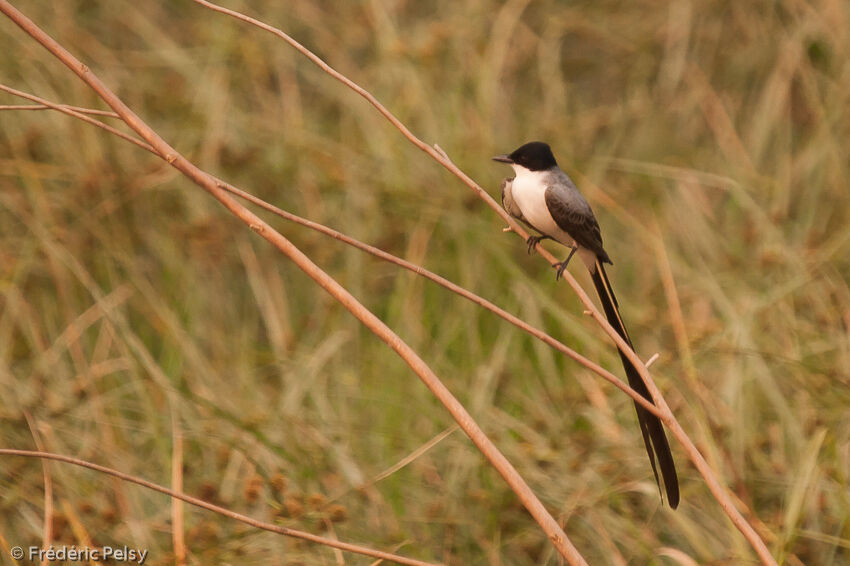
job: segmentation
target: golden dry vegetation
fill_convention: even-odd
[[[532,139],[547,140],[594,207],[614,265],[610,272],[638,354],[661,353],[652,371],[677,416],[782,564],[841,565],[850,562],[850,286],[850,118],[850,5],[839,0],[617,2],[392,0],[349,2],[293,0],[229,3],[287,32],[372,93],[424,140],[436,144],[494,196],[507,170],[488,159]],[[396,355],[287,260],[165,163],[121,140],[57,112],[2,111],[0,121],[0,447],[35,448],[28,412],[47,450],[84,458],[169,486],[175,430],[183,435],[183,490],[257,518],[446,564],[558,564],[552,546],[501,479],[457,430],[392,475],[372,481],[454,424],[447,413]],[[455,178],[402,138],[372,107],[274,37],[186,1],[20,2],[18,7],[86,63],[164,138],[203,168],[277,205],[425,266],[508,309],[621,375],[617,353],[566,285],[555,284],[553,271]],[[661,506],[629,398],[582,367],[452,293],[323,236],[263,215],[408,341],[457,394],[544,501],[590,564],[686,564],[671,548],[702,564],[751,564],[756,558],[675,444],[684,500],[676,512]],[[87,470],[52,462],[55,544],[124,544],[151,549],[148,564],[174,564],[168,498]],[[191,564],[337,564],[332,550],[257,530],[187,506],[184,527]],[[1,83],[62,103],[102,108],[92,91],[5,18],[0,23]],[[42,462],[5,456],[0,462],[0,534],[8,545],[40,545],[44,503]],[[369,564],[370,559],[346,554],[346,564]]]

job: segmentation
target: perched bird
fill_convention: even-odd
[[[542,239],[552,239],[571,249],[566,259],[553,265],[556,269],[556,279],[560,278],[574,254],[578,255],[589,271],[608,321],[628,345],[632,345],[619,311],[618,304],[603,265],[613,263],[604,249],[599,225],[590,206],[569,177],[559,167],[548,144],[541,142],[529,142],[509,154],[496,156],[493,160],[511,165],[515,173],[515,178],[503,180],[501,188],[503,207],[508,213],[540,234],[529,236],[527,241],[529,254]],[[662,479],[670,507],[675,509],[680,501],[677,475],[671,452],[661,421],[640,405],[635,403],[638,419],[646,449],[660,490]],[[652,402],[649,391],[631,361],[620,350],[620,355],[630,387]]]

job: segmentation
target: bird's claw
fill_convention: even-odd
[[[567,261],[553,263],[552,266],[556,268],[556,281],[558,281],[562,276],[570,260],[565,260]]]
[[[562,277],[563,273],[566,269],[571,259],[577,250],[577,246],[573,246],[567,258],[562,262],[557,262],[551,265],[556,268],[556,282]]]
[[[539,242],[545,239],[552,239],[548,236],[543,235],[539,236],[532,236],[534,235],[528,237],[526,241],[528,245],[527,250],[528,254],[530,255],[534,252],[535,248]]]

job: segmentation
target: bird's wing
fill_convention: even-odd
[[[573,238],[577,244],[592,251],[605,263],[612,263],[604,249],[599,225],[592,211],[586,201],[566,198],[555,186],[548,186],[545,191],[545,202],[550,213],[558,226]]]
[[[507,178],[502,181],[501,188],[501,198],[503,207],[508,214],[524,223],[528,226],[530,225],[522,213],[522,211],[514,200],[512,194],[512,186],[513,178]]]

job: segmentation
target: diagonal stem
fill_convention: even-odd
[[[49,452],[0,448],[0,455],[30,457],[67,463],[97,471],[169,496],[174,499],[183,501],[190,504],[219,514],[257,528],[280,534],[313,542],[346,551],[413,566],[438,566],[435,564],[408,558],[393,554],[316,535],[303,531],[263,522],[208,502],[162,486],[138,477],[80,459]]]

